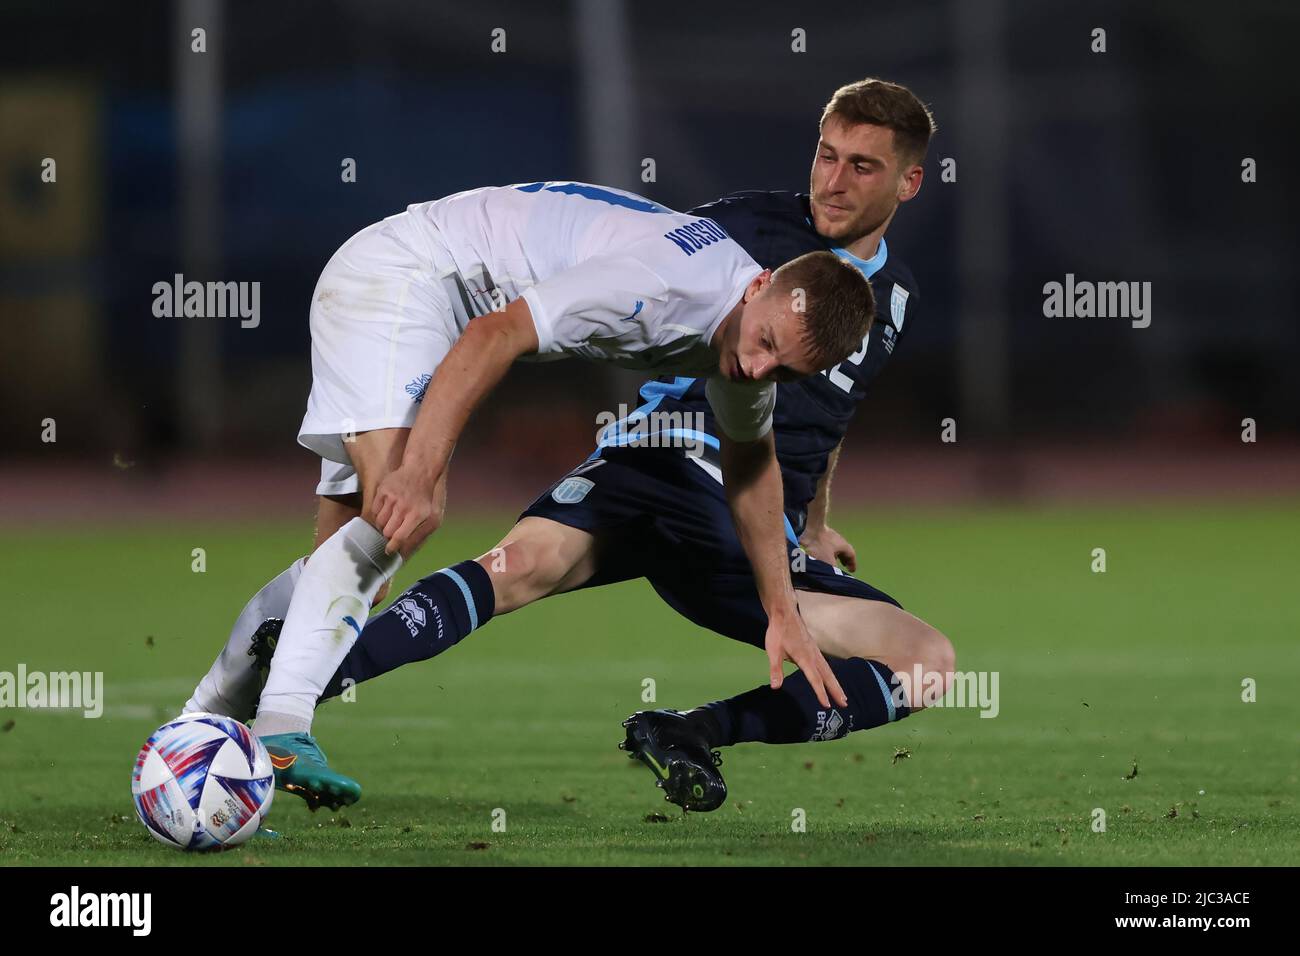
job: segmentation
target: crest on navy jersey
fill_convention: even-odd
[[[901,332],[904,324],[906,305],[909,295],[909,291],[896,283],[892,289],[890,305],[893,327]]]
[[[569,477],[558,484],[552,493],[552,498],[559,504],[575,504],[581,502],[594,486],[594,482],[588,479],[580,477]]]

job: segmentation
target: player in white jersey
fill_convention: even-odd
[[[271,752],[279,786],[336,807],[359,799],[359,785],[330,769],[309,731],[315,704],[393,573],[442,522],[448,461],[470,413],[517,359],[544,360],[574,356],[655,372],[708,377],[707,395],[722,434],[722,459],[731,510],[769,619],[767,647],[774,660],[789,659],[808,674],[823,704],[845,703],[844,694],[799,617],[784,555],[782,488],[771,431],[776,382],[815,373],[844,359],[860,345],[875,312],[869,283],[831,253],[812,252],[772,272],[764,270],[712,220],[679,214],[627,192],[579,183],[557,182],[477,189],[416,206],[357,233],[329,261],[316,287],[311,308],[313,385],[298,441],[323,457],[316,550],[267,586],[293,594],[257,712],[257,731]],[[186,710],[202,704],[203,683]],[[240,620],[259,612],[256,597]]]
[[[519,358],[545,361],[576,355],[638,370],[669,369],[701,376],[718,373],[718,355],[710,343],[714,331],[762,268],[713,222],[680,214],[626,192],[577,183],[539,183],[520,186],[480,188],[414,206],[358,233],[333,256],[318,284],[312,306],[313,386],[299,441],[327,461],[321,493],[339,494],[359,490],[343,438],[378,428],[410,428],[436,366],[474,318],[496,311],[522,296],[528,305],[538,340],[536,352]],[[714,398],[746,415],[746,404],[774,401],[772,386],[736,385],[719,376]]]

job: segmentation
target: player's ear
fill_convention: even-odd
[[[919,164],[914,164],[906,170],[900,181],[898,199],[900,203],[911,200],[918,194],[922,184],[925,169]]]
[[[770,283],[773,270],[767,269],[757,275],[748,285],[744,294],[742,301],[746,303],[750,301]]]

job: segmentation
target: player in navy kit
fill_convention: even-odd
[[[871,79],[840,89],[825,108],[809,193],[741,192],[692,211],[718,223],[765,269],[812,251],[830,249],[869,278],[877,304],[877,323],[857,351],[823,374],[779,385],[773,425],[783,482],[787,545],[800,613],[847,695],[848,706],[823,706],[801,671],[783,677],[779,659],[769,659],[770,684],[684,713],[654,710],[629,717],[624,747],[653,771],[669,799],[689,810],[713,810],[726,797],[715,748],[747,741],[782,743],[832,739],[902,718],[922,706],[893,675],[951,673],[954,653],[948,640],[881,591],[837,569],[835,561],[855,569],[854,549],[826,524],[831,473],[851,415],[911,324],[917,307],[916,285],[909,271],[890,254],[883,235],[899,204],[917,194],[933,119],[910,90]],[[351,684],[440,653],[491,618],[549,595],[644,576],[673,608],[699,625],[762,648],[766,621],[748,562],[728,511],[718,465],[718,434],[700,379],[674,377],[645,383],[641,408],[603,431],[597,451],[535,501],[499,545],[486,554],[427,576],[370,621],[321,697],[332,697]],[[261,628],[253,649],[264,656],[276,632],[274,621]],[[662,421],[675,436],[650,433]]]
[[[826,740],[900,719],[924,704],[905,682],[919,666],[941,696],[954,666],[953,646],[941,633],[903,610],[892,597],[836,568],[838,557],[852,570],[856,563],[852,548],[826,524],[831,472],[852,415],[913,321],[919,296],[910,270],[890,254],[883,234],[899,202],[913,197],[920,184],[920,161],[932,127],[929,115],[907,90],[870,80],[838,91],[826,109],[809,193],[741,192],[692,210],[719,223],[765,267],[815,249],[831,249],[862,272],[873,286],[878,318],[859,351],[821,375],[779,385],[774,428],[783,477],[787,536],[801,612],[849,698],[849,708],[821,707],[798,672],[768,686],[681,713],[663,710],[638,713],[626,720],[623,748],[650,767],[668,800],[689,810],[708,811],[722,804],[726,793],[715,748],[751,741],[786,743]],[[669,605],[696,624],[762,648],[764,619],[739,542],[726,517],[713,423],[698,380],[674,376],[649,382],[639,391],[644,404],[624,421],[606,429],[594,454],[523,513],[582,529],[606,542],[599,565],[584,587],[644,576]],[[690,453],[646,445],[644,418],[672,423],[702,421],[701,434],[688,434]],[[844,207],[859,215],[840,230]],[[908,134],[923,142],[909,149]],[[885,197],[873,210],[871,195]]]

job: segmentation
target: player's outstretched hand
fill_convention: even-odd
[[[386,553],[400,553],[406,557],[416,550],[440,525],[443,514],[441,503],[435,494],[436,481],[409,468],[399,467],[381,481],[376,492],[374,503],[375,525],[387,540]]]
[[[821,705],[830,708],[832,697],[839,706],[848,707],[847,698],[824,656],[809,633],[801,617],[796,613],[790,617],[775,619],[770,617],[765,639],[765,647],[769,658],[771,687],[778,690],[783,682],[782,661],[789,660],[803,671]]]
[[[837,531],[825,524],[817,528],[808,528],[799,543],[806,553],[817,559],[833,565],[838,561],[849,572],[856,572],[856,553],[851,544]]]

